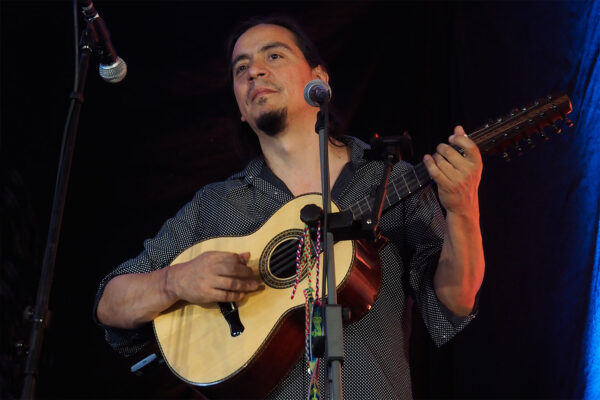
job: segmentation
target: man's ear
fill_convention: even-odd
[[[326,70],[320,65],[319,65],[314,68],[313,67],[312,74],[314,79],[319,79],[325,81],[327,84],[329,81],[329,76]]]
[[[243,123],[244,122],[246,121],[243,115],[240,115],[240,119]]]

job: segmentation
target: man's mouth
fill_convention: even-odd
[[[253,89],[250,93],[250,101],[252,102],[256,99],[267,94],[275,93],[277,91],[276,90],[268,88],[255,88],[257,89]]]

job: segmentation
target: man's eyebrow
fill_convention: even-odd
[[[264,45],[260,50],[260,52],[264,52],[274,48],[281,47],[282,47],[290,51],[292,51],[291,47],[287,44],[282,42],[275,41],[277,42],[271,42]]]
[[[260,48],[259,52],[264,52],[272,49],[275,48],[281,47],[287,49],[287,50],[292,51],[291,47],[287,44],[283,42],[276,41],[274,42],[270,42],[266,44]],[[242,53],[237,56],[232,60],[232,64],[231,65],[233,66],[241,60],[250,59],[250,56],[246,53]]]

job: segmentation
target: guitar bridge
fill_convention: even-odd
[[[221,312],[228,324],[229,324],[231,336],[234,337],[239,336],[243,332],[245,328],[241,322],[238,309],[234,302],[219,302],[218,304]]]

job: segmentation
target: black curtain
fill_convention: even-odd
[[[126,79],[117,85],[106,84],[91,68],[77,142],[51,300],[52,320],[46,335],[38,391],[39,397],[92,398],[142,397],[143,385],[127,372],[128,365],[105,345],[101,330],[92,323],[91,309],[99,280],[119,263],[139,253],[143,239],[152,236],[202,185],[225,178],[243,166],[236,136],[240,120],[227,78],[225,40],[234,23],[254,15],[285,13],[302,22],[329,64],[334,104],[345,132],[367,140],[373,134],[411,133],[417,160],[447,138],[456,124],[463,124],[467,132],[540,96],[558,92],[577,93],[573,106],[585,109],[585,88],[595,85],[581,55],[598,44],[584,35],[598,23],[596,2],[308,2],[304,3],[96,1],[96,6],[110,28],[114,44],[130,68]],[[486,157],[480,194],[482,227],[487,266],[477,319],[449,344],[435,349],[421,322],[415,318],[411,345],[415,396],[419,398],[568,398],[583,396],[584,335],[597,229],[586,231],[585,226],[598,226],[598,191],[588,192],[597,182],[587,169],[598,166],[598,158],[581,161],[585,140],[575,137],[571,129],[508,163],[496,157]],[[20,311],[33,302],[48,223],[62,130],[73,78],[73,32],[71,2],[1,1],[3,221],[2,283],[3,287],[2,371],[7,395],[19,393],[17,381],[5,378],[23,366],[13,346],[16,340],[27,339],[27,326],[20,321]]]

